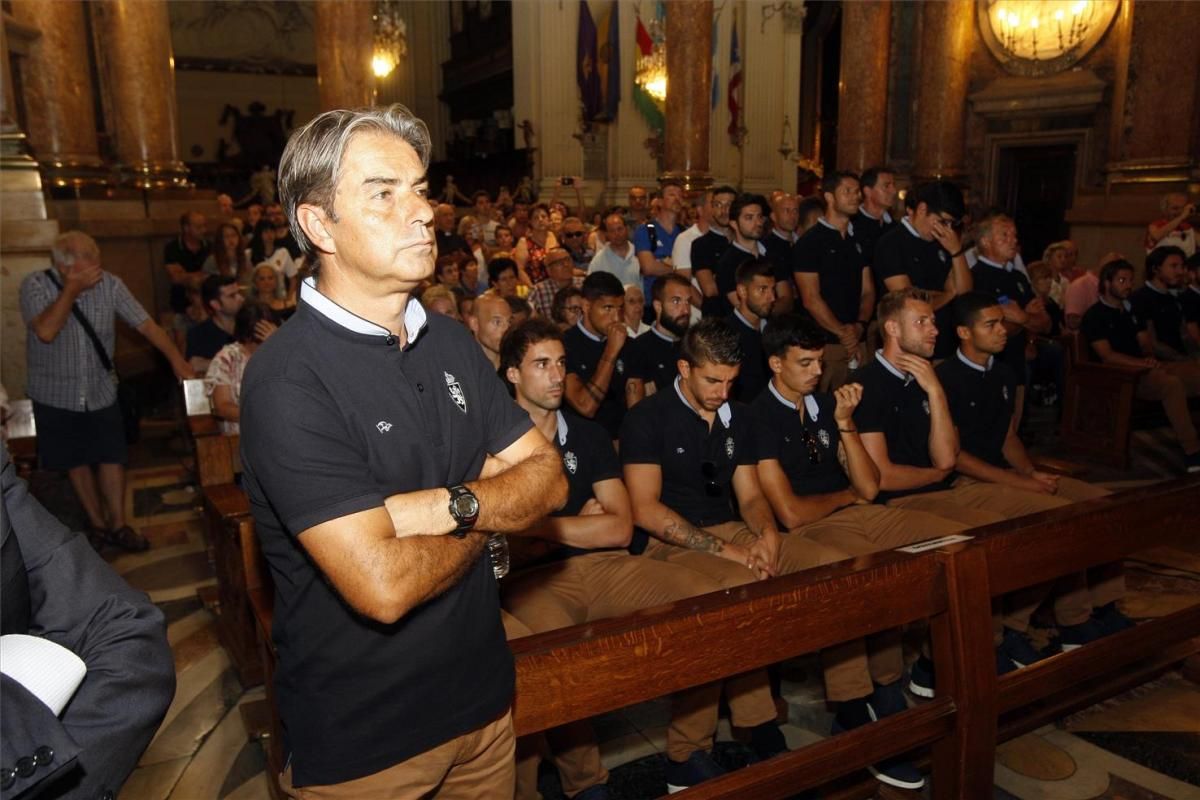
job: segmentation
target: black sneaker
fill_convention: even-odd
[[[836,735],[851,730],[871,722],[873,718],[868,706],[868,698],[859,698],[840,702],[831,727],[831,734]]]
[[[928,699],[935,697],[934,684],[935,674],[932,660],[922,655],[914,663],[910,669],[910,678],[908,686],[909,691],[915,696]]]
[[[1077,625],[1059,626],[1060,645],[1063,652],[1068,652],[1106,636],[1106,632],[1098,620],[1092,617]]]
[[[666,763],[665,776],[669,795],[677,793],[705,781],[725,774],[726,770],[716,763],[708,752],[697,750],[690,754],[687,760],[683,762],[675,762],[668,758]]]
[[[778,724],[774,720],[758,725],[751,729],[750,736],[750,745],[759,760],[766,760],[778,755],[789,751],[785,738]]]
[[[907,708],[898,681],[886,686],[877,686],[871,695],[865,698],[840,702],[831,729],[832,734],[837,735],[877,720]],[[897,757],[888,759],[868,767],[871,774],[879,781],[898,788],[921,789],[925,784],[924,778],[912,763],[902,758]]]
[[[1116,602],[1112,602],[1093,611],[1093,617],[1100,625],[1106,635],[1116,633],[1136,626],[1136,623],[1117,608]]]
[[[610,794],[607,784],[597,784],[583,790],[574,796],[573,800],[610,800]]]
[[[876,684],[873,692],[867,700],[868,712],[873,720],[881,719],[908,710],[899,679],[891,684],[884,685]]]
[[[997,647],[998,655],[1008,659],[1019,668],[1024,667],[1041,660],[1045,657],[1035,649],[1027,637],[1014,629],[1004,628],[1002,643]]]

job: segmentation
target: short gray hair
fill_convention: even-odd
[[[99,248],[97,243],[90,235],[78,230],[71,230],[58,235],[52,244],[51,253],[52,262],[56,266],[65,268],[73,266],[78,257],[89,254],[99,257]]]
[[[298,209],[301,204],[318,205],[332,220],[338,221],[333,205],[336,186],[340,176],[345,149],[356,133],[377,132],[397,136],[413,147],[425,168],[429,165],[431,146],[430,136],[426,125],[403,105],[397,103],[388,107],[332,110],[319,115],[291,136],[281,158],[279,168],[279,195],[293,235],[304,252],[315,258],[318,250],[298,223]]]

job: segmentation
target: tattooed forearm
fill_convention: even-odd
[[[724,547],[724,542],[716,537],[697,528],[682,520],[668,519],[662,529],[660,538],[669,543],[689,549],[716,554],[722,553]]]

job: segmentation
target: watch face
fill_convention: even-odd
[[[454,515],[460,519],[470,519],[477,515],[479,506],[477,498],[472,494],[462,494],[454,499]]]

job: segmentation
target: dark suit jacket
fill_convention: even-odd
[[[113,798],[133,769],[163,718],[175,692],[175,673],[162,613],[144,593],[133,590],[100,558],[82,535],[71,532],[29,494],[25,482],[18,479],[5,449],[0,446],[0,485],[3,497],[3,516],[0,520],[0,561],[3,565],[3,605],[21,608],[27,601],[29,614],[4,614],[5,633],[25,633],[43,637],[71,650],[85,662],[88,674],[60,718],[15,681],[5,676],[0,685],[0,785],[0,798]],[[13,564],[23,564],[25,581]]]

